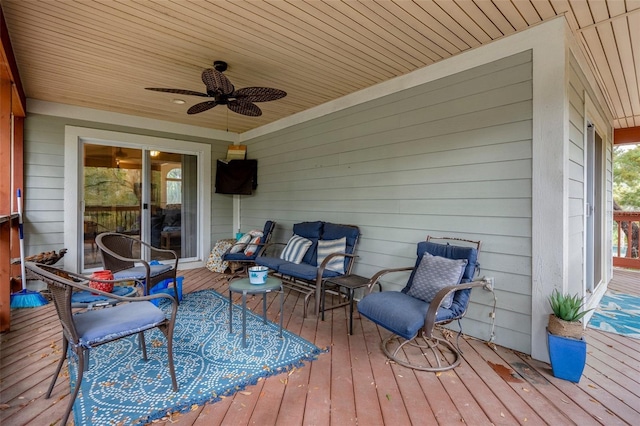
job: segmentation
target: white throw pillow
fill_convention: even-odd
[[[281,259],[298,264],[300,264],[305,255],[307,251],[312,245],[312,241],[305,238],[297,235],[293,235],[288,242],[280,257]]]
[[[317,261],[319,267],[326,257],[333,253],[345,253],[346,249],[346,237],[334,240],[318,240]],[[345,256],[336,256],[330,260],[325,269],[337,272],[343,274],[345,273]]]
[[[445,287],[459,284],[467,264],[467,259],[450,259],[425,253],[415,273],[412,284],[407,294],[411,296],[422,300],[429,303],[433,300],[438,292]],[[442,302],[440,306],[444,308],[450,308],[453,300],[453,293],[450,293]]]

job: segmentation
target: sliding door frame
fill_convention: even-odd
[[[186,261],[180,261],[180,268],[192,268],[204,266],[204,258],[210,245],[211,199],[211,145],[187,141],[72,126],[65,126],[65,139],[64,218],[64,244],[68,251],[65,257],[65,267],[73,271],[80,271],[83,237],[79,227],[83,222],[82,187],[83,183],[81,178],[83,170],[83,143],[91,143],[136,148],[145,150],[158,149],[183,154],[195,155],[198,159],[198,184],[197,195],[199,200],[198,209],[197,256]]]

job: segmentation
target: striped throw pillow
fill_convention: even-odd
[[[334,240],[318,240],[317,262],[318,266],[323,262],[326,257],[333,253],[345,253],[346,249],[346,237]],[[344,274],[345,270],[344,266],[345,264],[345,256],[336,256],[330,260],[324,269],[330,270]]]
[[[297,235],[293,235],[288,242],[280,257],[281,259],[298,264],[300,264],[305,255],[307,251],[312,245],[312,241]]]

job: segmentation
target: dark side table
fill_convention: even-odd
[[[371,279],[352,274],[351,275],[347,275],[324,279],[322,286],[322,293],[321,297],[322,305],[321,309],[322,315],[322,320],[324,320],[325,302],[325,293],[328,286],[338,287],[338,291],[341,293],[344,288],[347,292],[347,302],[336,305],[326,308],[327,309],[332,309],[349,304],[349,335],[352,335],[353,321],[354,294],[356,289],[366,287],[370,280]]]
[[[230,282],[229,287],[229,332],[232,333],[232,309],[234,305],[232,301],[232,293],[242,293],[242,344],[244,349],[246,346],[246,299],[247,294],[262,294],[263,298],[263,322],[266,323],[266,317],[267,309],[266,296],[268,292],[276,291],[280,291],[280,321],[279,336],[282,337],[283,316],[282,311],[284,299],[284,293],[282,287],[282,281],[272,277],[268,277],[265,284],[251,284],[248,278],[237,279]]]

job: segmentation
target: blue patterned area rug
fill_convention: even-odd
[[[601,300],[598,308],[587,325],[591,328],[622,335],[633,338],[640,339],[640,297],[621,293],[617,293],[608,291]]]
[[[186,294],[179,306],[174,333],[174,360],[179,391],[173,393],[166,358],[166,338],[156,329],[145,333],[149,361],[143,361],[135,336],[103,345],[91,350],[89,371],[84,375],[80,393],[73,407],[75,425],[144,424],[163,417],[170,413],[189,411],[195,406],[220,400],[222,396],[229,396],[262,378],[280,373],[302,365],[304,361],[311,361],[324,351],[293,333],[283,330],[283,338],[279,338],[279,326],[269,321],[265,324],[260,316],[247,311],[247,347],[242,349],[241,328],[241,306],[233,308],[233,334],[229,333],[228,325],[229,305],[228,298],[210,289]],[[69,365],[72,389],[77,377],[77,364],[74,359]],[[166,302],[160,307],[168,311],[172,306]]]

